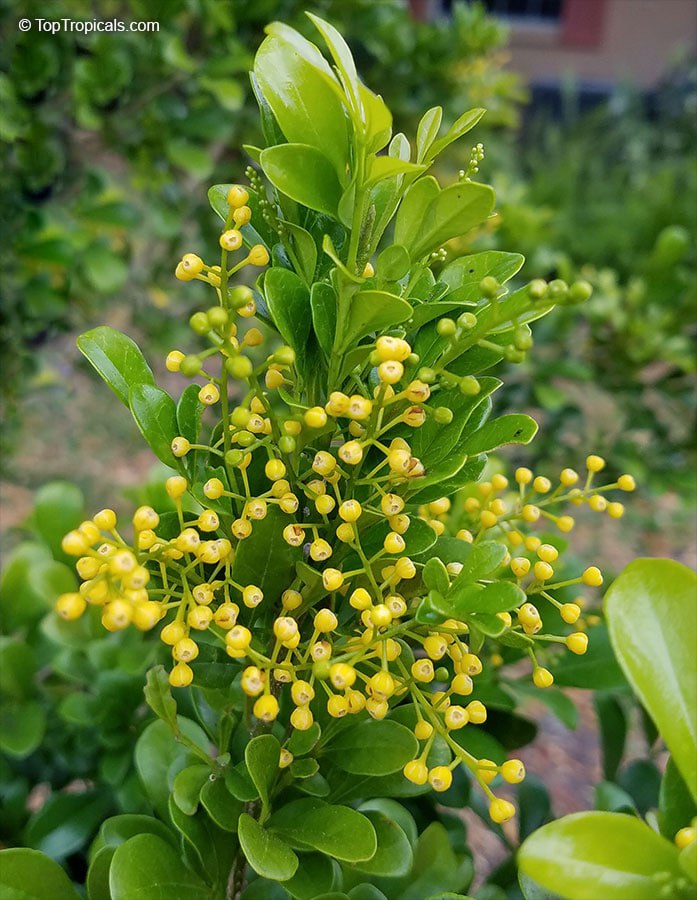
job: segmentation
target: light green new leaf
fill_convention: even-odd
[[[413,259],[418,259],[435,250],[451,239],[463,235],[486,220],[494,208],[495,198],[494,191],[490,186],[473,182],[462,182],[450,186],[441,191],[420,214],[420,226],[416,231],[413,242],[400,242],[405,244]]]
[[[677,849],[642,821],[632,816],[606,812],[585,812],[564,817],[537,830],[523,844],[518,855],[519,869],[541,886],[572,900],[655,900],[657,893],[656,872],[666,872],[675,879],[681,874]]]
[[[155,385],[154,376],[139,348],[131,338],[108,326],[100,326],[79,336],[76,345],[103,379],[125,405],[129,406],[129,391],[139,385]]]
[[[349,131],[348,122],[341,99],[341,88],[331,69],[316,47],[292,29],[274,22],[267,30],[271,33],[260,46],[255,57],[254,70],[255,78],[283,133],[289,142],[310,145],[330,159],[334,171],[343,176],[349,159]]]
[[[0,851],[0,895],[6,900],[79,900],[80,896],[65,872],[58,864],[39,851],[26,848],[12,848]]]
[[[405,321],[411,316],[412,308],[409,303],[397,296],[383,291],[367,289],[358,291],[351,300],[345,330],[342,336],[340,352],[344,352],[359,341],[363,337],[375,331],[386,329]]]
[[[262,734],[252,739],[245,748],[245,760],[249,774],[259,794],[263,807],[268,808],[271,789],[279,772],[280,744],[275,736],[268,734]]]
[[[452,125],[444,137],[436,141],[431,145],[428,157],[432,159],[442,152],[445,148],[471,130],[482,118],[486,111],[484,108],[474,108],[462,114]]]
[[[366,721],[351,725],[340,732],[338,736],[328,744],[323,755],[341,769],[352,774],[365,775],[387,775],[401,770],[405,764],[415,756],[418,746],[413,733],[402,725],[389,719],[378,721]]]
[[[377,848],[377,840],[375,830],[368,818],[355,810],[344,806],[330,805],[319,799],[308,798],[294,801],[279,809],[271,818],[269,827],[286,842],[299,850],[314,849],[345,862],[354,863],[371,859]]]
[[[462,450],[471,456],[492,451],[503,445],[513,443],[527,444],[532,440],[538,429],[537,423],[529,416],[522,414],[508,414],[488,422],[464,440],[461,446]]]
[[[291,848],[279,837],[273,833],[261,827],[258,822],[245,812],[239,817],[238,832],[241,847],[247,860],[256,873],[262,877],[278,881],[286,881],[292,877],[298,868],[298,858]]]
[[[345,91],[349,101],[349,105],[357,128],[362,124],[363,116],[359,79],[351,52],[346,42],[338,30],[328,22],[309,12],[305,12],[316,27],[324,39],[336,65]]]
[[[629,681],[658,728],[693,797],[697,799],[697,640],[697,575],[685,566],[670,560],[641,559],[630,563],[612,585],[605,596],[605,609],[611,639],[617,658]]]
[[[472,585],[459,589],[453,587],[452,591],[445,597],[445,603],[452,608],[451,616],[461,618],[470,614],[489,614],[493,615],[516,608],[525,602],[525,594],[514,582],[500,581],[487,585],[481,590],[471,591]]]
[[[172,848],[170,844],[153,834],[140,834],[131,838],[115,850],[109,873],[109,887],[112,900],[174,900],[178,898],[189,900],[210,900],[211,895],[210,888],[185,866],[180,852]]]
[[[404,277],[408,272],[410,267],[410,260],[409,255],[405,248],[396,244],[392,244],[384,249],[378,256],[377,265],[377,275],[383,281],[398,281]]]
[[[265,173],[273,185],[282,193],[299,203],[311,209],[336,217],[342,194],[342,187],[330,160],[318,149],[306,144],[294,143],[278,145],[264,150],[260,156],[260,163]]]
[[[416,241],[424,226],[425,211],[440,194],[440,188],[434,176],[425,176],[413,183],[406,192],[400,204],[395,223],[394,243],[404,246],[408,251]],[[414,253],[411,258],[415,258]]]
[[[424,113],[418,125],[417,132],[417,159],[420,163],[428,156],[428,152],[438,133],[442,119],[443,107],[437,106],[431,108]]]

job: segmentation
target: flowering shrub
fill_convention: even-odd
[[[443,187],[428,172],[439,153],[476,125],[484,110],[467,111],[441,136],[439,107],[422,116],[414,148],[403,134],[392,135],[391,116],[382,99],[359,81],[349,49],[333,26],[311,15],[334,63],[290,27],[274,22],[256,56],[252,80],[261,111],[266,146],[251,147],[247,184],[215,185],[208,196],[221,221],[219,265],[187,252],[176,267],[177,278],[209,285],[213,304],[190,318],[200,349],[170,351],[166,368],[191,381],[177,402],[158,386],[142,353],[126,335],[100,327],[79,338],[80,349],[130,411],[153,452],[174,471],[164,484],[173,509],[139,506],[126,528],[107,507],[64,536],[61,549],[75,559],[82,586],[59,596],[55,609],[66,621],[95,616],[112,633],[133,627],[158,635],[172,662],[149,670],[145,699],[160,720],[148,725],[136,744],[135,763],[156,817],[118,816],[105,822],[92,850],[87,889],[94,897],[391,897],[411,900],[466,889],[472,874],[465,853],[455,852],[440,821],[420,830],[411,810],[391,799],[447,794],[466,774],[483,794],[495,827],[514,817],[515,807],[496,787],[525,779],[520,759],[488,759],[482,727],[489,717],[487,671],[527,658],[535,689],[550,690],[557,651],[583,656],[589,641],[576,589],[602,586],[601,570],[563,561],[577,505],[619,518],[624,510],[615,493],[635,490],[631,474],[603,483],[604,459],[588,455],[585,477],[566,467],[555,480],[520,467],[510,480],[499,471],[480,482],[490,452],[505,444],[530,442],[537,427],[525,414],[490,417],[499,380],[484,373],[502,359],[521,361],[532,346],[530,324],[557,305],[581,302],[590,295],[587,284],[538,281],[510,293],[504,286],[524,262],[518,254],[495,251],[450,256],[447,243],[484,222],[495,205],[492,189],[474,180],[483,149],[477,144],[456,183]],[[202,724],[177,712],[182,703]],[[252,287],[238,276],[258,274]]]

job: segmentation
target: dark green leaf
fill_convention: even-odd
[[[178,808],[187,816],[193,816],[198,808],[201,789],[208,780],[212,770],[209,766],[196,764],[185,768],[178,772],[173,781],[172,797]]]
[[[135,386],[155,384],[153,375],[139,348],[131,338],[107,326],[101,326],[79,336],[76,345],[113,391],[125,405],[129,405],[129,393]]]
[[[677,767],[670,757],[661,784],[659,796],[659,809],[658,818],[661,834],[669,840],[672,840],[679,829],[687,826],[697,814],[697,803],[693,800]]]
[[[353,864],[355,868],[374,877],[399,877],[409,874],[413,861],[412,847],[405,833],[397,823],[381,812],[368,810],[363,813],[371,822],[377,835],[377,849],[374,855],[368,860]]]
[[[626,687],[626,680],[615,658],[609,639],[607,628],[603,625],[598,625],[588,630],[589,642],[587,653],[582,656],[574,656],[570,654],[564,654],[553,664],[548,665],[559,687],[576,687],[592,690],[599,690]]]
[[[298,900],[314,900],[317,896],[332,890],[337,880],[337,872],[336,865],[329,857],[316,853],[304,853],[302,857],[302,862],[295,874],[285,885],[292,896]]]
[[[240,814],[243,810],[242,802],[233,797],[228,790],[222,778],[209,779],[203,786],[200,795],[200,802],[210,817],[217,826],[225,831],[236,833]]]
[[[236,552],[233,571],[235,580],[242,585],[255,584],[261,588],[265,597],[265,603],[270,606],[277,602],[281,594],[293,579],[296,561],[302,557],[302,551],[298,548],[292,548],[283,539],[282,532],[289,519],[278,507],[274,506],[268,509],[267,515],[263,520],[255,522],[253,537],[241,543]]]
[[[401,770],[406,763],[415,757],[418,747],[416,739],[411,731],[400,724],[388,719],[380,721],[367,720],[345,728],[326,746],[325,755],[337,766],[348,773],[371,775],[386,775]]]
[[[327,356],[331,355],[335,336],[337,320],[337,296],[331,285],[323,282],[316,282],[312,287],[310,300],[313,328],[320,346]]]
[[[623,756],[627,734],[627,718],[622,704],[616,694],[608,691],[601,691],[594,694],[593,699],[600,730],[604,778],[610,782],[614,779]]]
[[[7,700],[0,703],[0,749],[12,756],[21,757],[29,755],[40,745],[43,738],[46,725],[46,713],[38,701],[13,701]]]
[[[376,850],[377,842],[375,831],[369,819],[351,808],[343,806],[332,806],[318,799],[309,798],[293,801],[275,812],[270,821],[269,827],[284,840],[297,849],[314,849],[345,862],[353,863],[371,859]]]
[[[167,393],[154,385],[140,384],[132,387],[129,396],[129,404],[134,418],[143,436],[156,456],[165,464],[177,468],[178,462],[171,452],[171,443],[178,434],[178,427],[175,403]]]
[[[468,437],[462,445],[462,450],[471,456],[492,451],[506,444],[514,443],[527,444],[532,440],[538,429],[537,423],[528,416],[521,414],[509,414],[488,422]]]
[[[267,271],[264,281],[264,293],[267,306],[272,319],[284,341],[292,347],[300,360],[304,359],[311,326],[310,296],[307,288],[299,276],[289,270],[276,267]]]
[[[211,900],[210,888],[187,868],[182,861],[180,853],[160,838],[151,834],[141,834],[131,838],[115,850],[110,870],[109,881],[112,900]]]
[[[245,748],[245,760],[250,777],[256,787],[264,808],[268,808],[271,789],[279,773],[280,745],[278,740],[273,735],[263,734],[252,739]]]
[[[50,857],[60,860],[65,858],[83,847],[93,835],[104,818],[111,804],[110,796],[102,791],[88,791],[84,793],[58,793],[51,795],[41,809],[32,816],[26,828],[25,840],[28,845],[45,853]]]
[[[176,417],[178,434],[186,438],[192,443],[196,443],[199,437],[202,413],[205,407],[200,401],[198,395],[201,388],[196,384],[190,384],[184,390],[176,406]]]
[[[442,596],[448,592],[450,584],[448,573],[445,564],[437,557],[431,557],[424,566],[422,576],[425,586],[430,590],[438,591]]]
[[[25,848],[12,848],[0,851],[0,894],[7,900],[79,900],[79,895],[64,870],[55,862],[39,851]]]

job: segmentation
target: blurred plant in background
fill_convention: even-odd
[[[50,8],[51,19],[98,17],[160,22],[159,33],[82,34],[77,32],[18,31],[14,4],[0,3],[10,39],[4,47],[0,83],[0,138],[7,148],[7,163],[3,177],[4,215],[14,237],[3,246],[3,320],[0,340],[5,357],[3,391],[8,414],[14,412],[26,378],[37,363],[33,348],[106,302],[121,304],[146,323],[149,309],[167,307],[172,279],[168,261],[184,244],[195,246],[211,238],[196,186],[210,180],[225,180],[231,168],[240,169],[239,137],[257,135],[255,106],[247,73],[267,22],[277,17],[307,31],[304,0],[263,0],[222,4],[213,0],[131,0],[126,5],[104,0],[94,7],[79,0],[61,0]],[[452,20],[418,23],[401,0],[317,0],[312,9],[337,23],[355,46],[359,67],[367,80],[380,85],[401,126],[407,128],[420,110],[445,100],[445,119],[454,118],[464,107],[487,106],[487,125],[515,125],[523,94],[518,77],[500,69],[505,30],[477,4],[456,4]],[[48,15],[44,4],[28,1],[21,12],[29,18]]]
[[[497,233],[499,247],[522,246],[528,260],[525,274],[589,279],[596,290],[582,317],[564,314],[538,330],[545,346],[534,364],[539,377],[533,384],[521,376],[519,398],[543,411],[548,439],[534,448],[545,458],[561,458],[585,436],[658,488],[692,489],[695,458],[692,403],[695,363],[693,344],[697,331],[697,166],[694,155],[697,121],[697,68],[681,68],[650,101],[622,94],[584,116],[569,108],[561,123],[542,115],[532,122],[514,159],[493,176],[502,213]]]

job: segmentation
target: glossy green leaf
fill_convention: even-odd
[[[44,854],[36,850],[25,848],[0,849],[0,895],[6,900],[79,900],[80,896],[65,872],[59,865]]]
[[[123,814],[108,818],[102,825],[98,835],[105,846],[114,848],[124,843],[132,837],[139,834],[148,833],[156,835],[176,848],[178,844],[175,832],[158,820],[151,816],[136,814]]]
[[[604,623],[591,628],[588,632],[589,640],[588,651],[582,656],[575,656],[569,653],[563,655],[555,662],[548,665],[559,687],[576,687],[588,690],[599,690],[628,687],[623,673],[618,664],[611,646],[607,629]]]
[[[209,887],[184,865],[179,851],[155,835],[141,834],[133,837],[117,848],[113,857],[109,875],[109,884],[112,900],[188,900],[210,900],[211,894]]]
[[[395,221],[394,243],[405,247],[413,259],[417,257],[410,251],[423,228],[423,223],[425,212],[430,205],[440,194],[440,188],[435,178],[427,175],[414,182],[406,192],[400,204]]]
[[[293,801],[276,811],[268,826],[289,845],[298,849],[314,849],[345,862],[353,863],[371,859],[375,853],[377,846],[375,829],[367,817],[348,807],[328,804],[318,799],[309,798]]]
[[[294,577],[295,564],[302,556],[302,549],[290,547],[284,540],[282,535],[283,529],[288,523],[288,518],[277,506],[269,508],[267,516],[254,524],[254,540],[242,541],[236,552],[233,571],[235,580],[242,585],[255,584],[261,588],[265,596],[265,603],[270,606],[277,601]]]
[[[411,314],[411,307],[409,303],[395,295],[382,291],[367,289],[358,291],[351,300],[345,328],[341,341],[340,352],[344,352],[361,339],[375,331],[387,329],[408,319]]]
[[[342,770],[353,774],[384,775],[399,771],[407,762],[415,757],[418,747],[416,739],[411,731],[395,721],[387,719],[379,721],[370,720],[353,724],[342,730],[325,748],[324,755]]]
[[[198,808],[201,789],[208,780],[211,772],[211,767],[201,764],[196,764],[185,768],[178,772],[174,779],[172,789],[172,797],[177,806],[185,815],[193,816]]]
[[[427,158],[429,149],[437,137],[442,119],[443,109],[439,106],[435,106],[426,111],[419,122],[417,129],[417,159],[420,162]]]
[[[320,150],[303,143],[290,143],[268,148],[260,154],[260,163],[264,172],[273,185],[282,193],[304,206],[336,217],[342,193],[341,183],[331,162]]]
[[[421,213],[423,226],[417,233],[413,242],[405,243],[412,259],[419,259],[453,238],[462,236],[476,226],[485,221],[492,211],[495,203],[495,194],[490,186],[474,182],[462,182],[450,186],[441,191]]]
[[[92,790],[82,793],[53,793],[46,802],[31,818],[26,828],[24,838],[27,845],[39,850],[56,859],[63,859],[82,848],[94,834],[104,818],[111,805],[111,799],[105,791]]]
[[[155,385],[153,374],[139,348],[131,338],[108,326],[100,326],[79,336],[76,345],[108,385],[125,405],[129,405],[129,394],[132,389],[140,385]]]
[[[349,156],[349,132],[338,83],[330,68],[316,47],[290,28],[274,23],[268,30],[276,32],[265,39],[257,51],[254,66],[255,78],[283,133],[289,142],[310,145],[328,157],[337,173],[345,172]]]
[[[317,897],[332,890],[336,885],[338,868],[334,862],[326,856],[318,853],[303,853],[301,863],[293,877],[284,885],[294,898],[298,900],[313,900]]]
[[[192,443],[196,443],[199,436],[204,405],[199,400],[200,385],[196,384],[190,384],[184,389],[176,406],[176,417],[178,434],[186,438]]]
[[[172,695],[172,691],[167,672],[163,666],[158,665],[148,671],[146,677],[146,684],[144,690],[145,700],[156,715],[170,726],[174,733],[177,729],[177,705]]]
[[[373,825],[377,836],[377,849],[374,855],[368,860],[353,864],[355,868],[374,877],[399,877],[409,874],[413,861],[412,847],[405,833],[397,823],[381,812],[368,810],[363,812]]]
[[[263,877],[278,881],[286,881],[294,875],[298,867],[298,858],[291,848],[277,835],[265,829],[246,812],[239,817],[238,832],[241,847],[248,862],[257,874]]]
[[[351,52],[346,42],[338,30],[328,22],[308,11],[306,14],[321,34],[330,52],[338,71],[352,111],[357,128],[362,124],[363,116],[359,79]]]
[[[471,591],[472,586],[460,588],[453,586],[452,591],[445,597],[445,602],[453,611],[450,615],[456,618],[461,618],[474,613],[494,615],[499,612],[503,612],[516,608],[525,602],[525,594],[514,582],[502,581],[486,585],[483,589]]]
[[[236,832],[239,817],[243,810],[242,802],[233,797],[227,788],[223,779],[219,778],[210,779],[210,776],[201,789],[200,802],[212,820],[219,828],[229,832]]]
[[[586,812],[568,816],[544,826],[529,837],[519,850],[518,861],[521,871],[542,886],[572,900],[589,900],[603,896],[607,900],[656,900],[656,882],[654,877],[657,872],[666,872],[675,879],[680,873],[677,849],[637,818],[616,813],[600,812]]]
[[[268,734],[262,734],[252,739],[245,748],[245,760],[249,774],[258,792],[264,808],[268,808],[270,797],[270,792],[279,772],[280,744],[275,736]]]
[[[304,359],[311,323],[310,295],[306,286],[298,275],[286,269],[276,267],[268,270],[264,279],[264,294],[267,307],[274,323],[284,341],[292,347],[299,359]]]
[[[492,451],[504,445],[512,443],[526,444],[530,442],[538,431],[538,424],[529,416],[522,414],[508,414],[488,422],[472,434],[463,442],[462,450],[471,456]]]
[[[688,876],[693,883],[697,881],[697,842],[694,841],[682,850],[679,855],[679,862],[683,870]]]
[[[85,886],[89,900],[112,900],[109,888],[109,872],[115,850],[114,847],[104,846],[95,850],[94,845],[91,851],[88,871],[85,882]]]
[[[421,486],[410,499],[416,503],[428,503],[442,496],[450,496],[468,485],[475,483],[479,480],[486,465],[487,457],[482,454],[476,457],[467,460],[457,470],[454,474],[447,475],[441,479],[432,479],[431,485]]]
[[[312,284],[317,262],[317,246],[311,234],[299,225],[283,220],[282,224],[290,239],[290,243],[297,259],[299,269],[298,274],[302,276],[308,284]]]
[[[311,288],[310,302],[313,328],[320,346],[327,356],[331,355],[335,336],[337,321],[337,299],[336,294],[332,286],[323,282],[316,282]]]
[[[461,557],[457,560],[462,563],[462,568],[453,582],[452,587],[453,591],[459,590],[464,585],[486,578],[494,573],[502,564],[507,552],[505,545],[496,541],[484,541],[477,544],[468,544],[461,549]]]
[[[443,595],[449,591],[450,583],[448,573],[445,565],[438,557],[431,557],[424,566],[422,576],[424,583],[428,589],[437,591]]]
[[[165,464],[177,468],[178,462],[171,452],[171,443],[178,434],[178,427],[175,403],[165,391],[148,383],[133,386],[129,395],[129,405],[134,419],[146,441],[156,456]]]
[[[287,748],[294,756],[302,756],[310,752],[319,739],[321,732],[319,724],[315,721],[310,728],[305,731],[299,731],[295,729],[292,732],[288,743]]]
[[[697,641],[697,575],[685,566],[670,560],[653,560],[643,559],[632,562],[613,583],[605,597],[605,607],[611,639],[619,662],[637,694],[656,724],[672,755],[693,797],[697,800],[697,656],[694,651]]]
[[[134,757],[137,770],[146,793],[158,814],[163,820],[168,821],[168,799],[172,789],[174,779],[179,771],[196,760],[187,748],[177,741],[165,721],[157,720],[147,726],[136,742]],[[177,720],[180,731],[204,751],[208,749],[208,741],[205,734],[197,724],[179,715]]]

